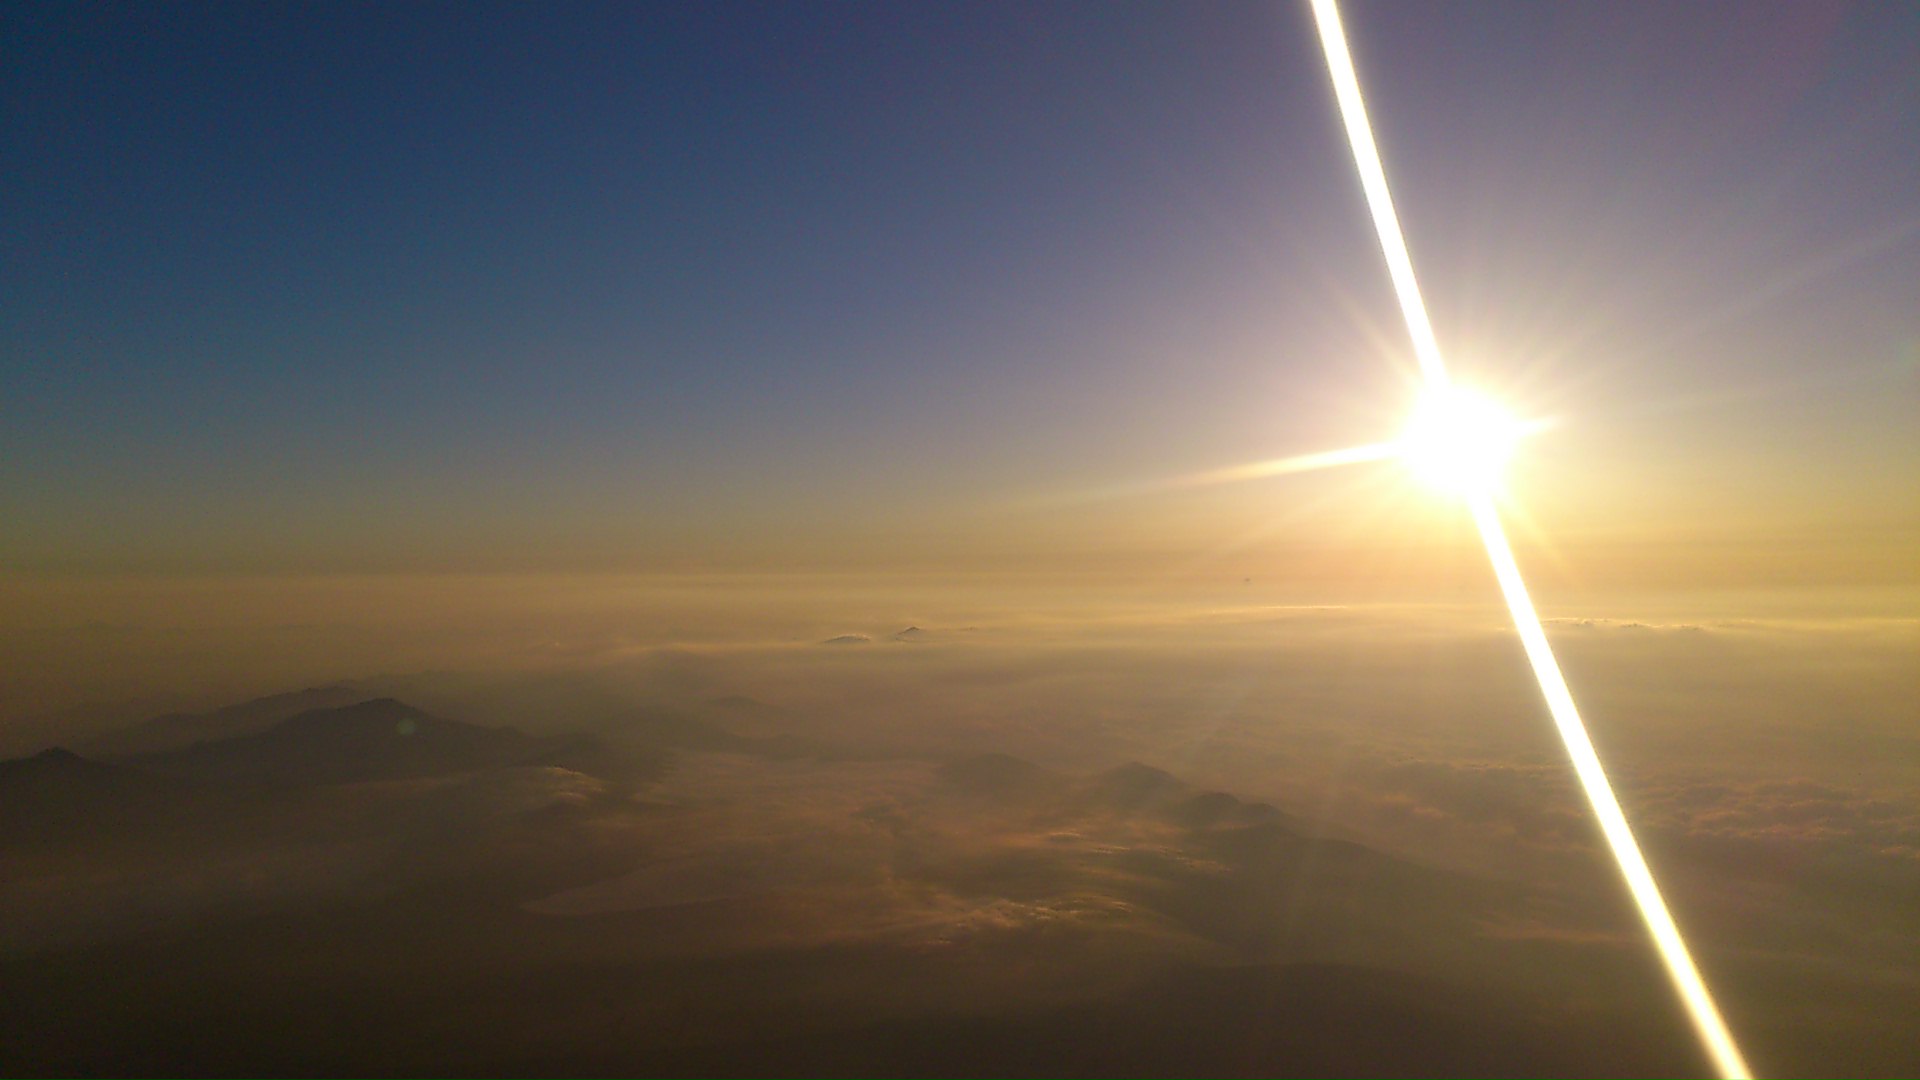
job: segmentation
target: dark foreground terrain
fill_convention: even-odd
[[[688,717],[628,717],[620,740],[598,733],[538,737],[441,718],[391,699],[321,704],[293,695],[201,717],[164,717],[84,755],[58,750],[0,765],[0,839],[5,845],[0,1072],[18,1074],[720,1075],[1665,1075],[1704,1071],[1648,954],[1631,937],[1489,934],[1538,910],[1540,898],[1515,885],[1462,876],[1325,835],[1269,806],[1190,786],[1145,764],[1069,776],[997,753],[945,762],[868,759],[784,740],[744,738]]]

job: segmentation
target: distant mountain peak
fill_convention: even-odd
[[[393,697],[379,697],[366,699],[348,704],[322,707],[306,710],[299,714],[303,716],[321,714],[341,716],[415,714],[424,715],[421,709]]]
[[[382,696],[350,704],[317,711],[329,711],[339,713],[364,712],[385,712],[398,710],[412,712],[420,712],[417,708],[395,698]]]
[[[1037,788],[1049,778],[1049,771],[1038,765],[1003,753],[989,752],[950,762],[940,768],[939,773],[944,781],[962,790],[982,795],[1007,795]]]
[[[1165,815],[1169,820],[1187,827],[1199,829],[1219,826],[1240,827],[1256,825],[1283,826],[1286,816],[1269,804],[1245,802],[1227,792],[1209,791],[1188,798],[1166,809]]]
[[[520,764],[550,745],[512,728],[494,728],[441,718],[394,698],[375,698],[337,707],[312,709],[286,719],[264,731],[196,745],[185,750],[141,757],[142,764],[155,769],[220,780],[276,781],[290,783],[333,783],[440,775]]]
[[[1160,788],[1182,785],[1170,772],[1135,761],[1112,768],[1099,776],[1102,782],[1131,788]]]
[[[184,749],[192,745],[262,732],[291,717],[313,710],[350,705],[366,699],[367,694],[343,682],[261,697],[205,712],[166,714],[85,742],[82,748],[92,755],[114,758]]]
[[[0,761],[0,778],[52,777],[61,775],[85,773],[105,767],[63,747],[56,746],[41,751],[27,757]]]
[[[1096,800],[1119,808],[1134,809],[1167,802],[1186,793],[1189,787],[1166,771],[1137,762],[1129,762],[1100,774],[1092,781],[1091,790]]]
[[[269,731],[284,731],[310,729],[374,728],[392,724],[398,734],[413,734],[426,721],[440,726],[459,722],[439,720],[411,705],[390,697],[382,697],[336,707],[311,709],[281,721]]]

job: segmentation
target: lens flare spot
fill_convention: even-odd
[[[1486,493],[1496,489],[1516,445],[1533,428],[1486,395],[1462,387],[1448,386],[1425,392],[1398,444],[1401,457],[1422,483],[1440,492],[1468,495]]]

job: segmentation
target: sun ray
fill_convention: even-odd
[[[1606,841],[1700,1039],[1719,1072],[1730,1079],[1750,1077],[1750,1071],[1697,968],[1634,837],[1585,728],[1530,597],[1504,531],[1490,490],[1469,486],[1463,490],[1502,593],[1548,707]],[[1312,7],[1344,125],[1394,287],[1430,392],[1442,395],[1450,390],[1447,371],[1415,278],[1408,248],[1397,219],[1335,0],[1312,0]]]
[[[1195,474],[1169,482],[1170,487],[1196,487],[1238,482],[1384,460],[1397,456],[1400,452],[1399,443],[1381,442],[1334,450],[1303,454],[1234,466]]]
[[[1400,455],[1402,450],[1400,442],[1380,442],[1222,467],[1193,473],[1081,490],[1035,500],[1031,505],[1042,506],[1089,504],[1163,494],[1387,460]]]
[[[1636,841],[1590,739],[1530,597],[1491,499],[1483,492],[1468,496],[1475,522],[1494,569],[1495,575],[1549,710],[1569,754],[1579,782],[1594,811],[1603,834],[1702,1041],[1722,1074],[1731,1080],[1751,1074],[1685,944]]]
[[[1361,90],[1341,21],[1333,0],[1313,0],[1313,10],[1343,123],[1392,282],[1409,331],[1423,377],[1437,390],[1450,380],[1418,285],[1411,258],[1391,197],[1385,172],[1364,106]]]

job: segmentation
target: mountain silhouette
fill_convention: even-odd
[[[0,761],[0,845],[58,845],[92,842],[164,825],[223,803],[219,793],[184,778],[160,775],[130,766],[90,760],[58,746],[26,758]]]
[[[1036,764],[1002,753],[995,752],[976,755],[948,763],[940,768],[939,777],[951,788],[970,795],[980,796],[1029,798],[1048,792],[1059,780],[1053,773]]]
[[[1100,774],[1095,777],[1084,793],[1086,800],[1101,807],[1117,810],[1132,811],[1165,807],[1180,799],[1191,790],[1189,786],[1163,770],[1137,762],[1130,762]]]
[[[1212,791],[1196,795],[1167,807],[1163,815],[1174,823],[1196,829],[1226,826],[1281,825],[1286,819],[1281,811],[1266,803],[1248,803],[1226,792]]]
[[[331,685],[272,695],[200,713],[172,712],[89,740],[82,748],[96,757],[115,757],[157,753],[188,748],[194,744],[259,733],[291,717],[316,709],[336,708],[367,700],[370,695],[347,685]]]
[[[491,728],[437,717],[394,699],[381,698],[342,707],[310,710],[287,719],[260,733],[198,744],[183,750],[138,757],[136,763],[160,772],[212,780],[276,784],[316,784],[418,778],[523,764],[544,764],[542,753],[580,747],[573,738],[537,739],[511,728]]]

